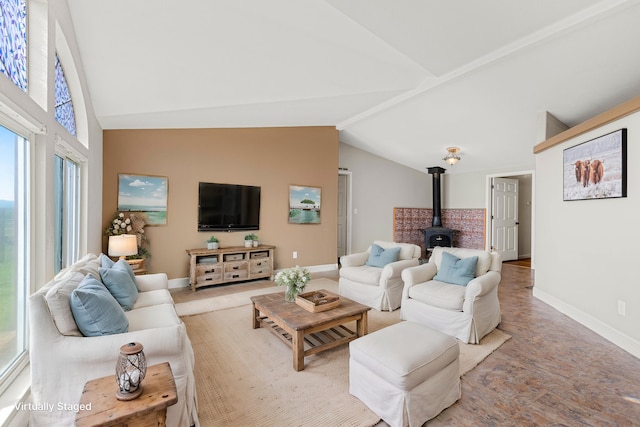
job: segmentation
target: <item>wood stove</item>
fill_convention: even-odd
[[[425,240],[425,246],[427,250],[432,249],[435,247],[452,247],[453,243],[453,230],[445,227],[430,227],[424,230]]]
[[[442,226],[441,215],[442,217],[441,198],[441,174],[445,173],[446,169],[439,167],[428,167],[428,173],[432,175],[433,197],[433,213],[432,226],[428,228],[419,230],[424,233],[425,245],[427,252],[437,246],[444,247],[453,247],[453,230]]]

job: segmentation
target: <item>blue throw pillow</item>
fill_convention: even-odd
[[[102,254],[101,253],[100,260],[101,267],[110,268],[116,263],[107,256],[108,255]]]
[[[135,281],[135,276],[129,264],[124,260],[119,260],[110,268],[101,267],[99,270],[102,281],[104,285],[123,308],[125,310],[130,310],[136,302],[138,295],[138,290]]]
[[[88,274],[71,294],[70,299],[71,310],[75,321],[81,333],[85,336],[98,336],[122,333],[127,332],[129,324],[124,312],[120,305],[102,283],[90,274]]]
[[[447,252],[443,252],[439,271],[434,278],[435,280],[447,283],[465,286],[475,277],[475,273],[478,257],[476,256],[461,259]]]
[[[372,244],[371,249],[370,255],[366,264],[367,266],[381,267],[381,268],[390,263],[398,261],[399,254],[401,248],[397,247],[386,249],[386,250],[376,244]]]

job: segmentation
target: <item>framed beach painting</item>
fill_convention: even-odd
[[[290,185],[289,190],[289,223],[298,224],[320,224],[321,202],[321,188],[317,187]]]
[[[563,153],[563,201],[595,199],[618,198],[627,196],[627,129],[623,128],[572,147],[565,149]]]
[[[145,215],[146,224],[151,226],[158,225],[167,225],[168,177],[126,174],[118,174],[118,211],[123,212],[132,212],[141,213]]]

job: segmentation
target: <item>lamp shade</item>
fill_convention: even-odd
[[[126,256],[133,255],[138,253],[137,242],[137,237],[134,235],[123,234],[121,235],[113,236],[109,236],[108,249],[108,256],[117,256],[123,258]]]

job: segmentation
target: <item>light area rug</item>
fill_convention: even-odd
[[[250,304],[250,296],[279,292],[284,293],[284,286],[273,286],[249,291],[239,292],[227,295],[200,299],[188,302],[179,303],[175,304],[176,313],[180,316],[184,316],[191,315]],[[324,278],[312,279],[305,288],[304,292],[324,289],[337,293],[337,282]]]
[[[202,311],[203,304],[182,303],[182,313],[201,313],[182,317],[195,351],[199,414],[201,426],[373,426],[381,419],[359,400],[348,393],[348,369],[349,351],[347,345],[305,358],[305,370],[297,372],[293,369],[292,350],[266,329],[252,329],[252,310],[249,297],[264,291],[247,291],[237,298],[221,297],[207,299],[222,298],[231,305],[216,301],[207,301],[208,310]],[[472,369],[510,337],[498,329],[484,338],[479,345],[460,344],[461,375]],[[382,312],[371,310],[369,314],[369,333],[400,321],[400,311]],[[337,283],[328,279],[314,279],[305,290],[324,289],[337,292]],[[283,292],[282,288],[274,287],[271,292]],[[355,329],[355,322],[347,326]]]

